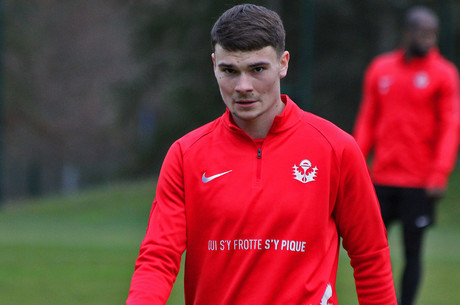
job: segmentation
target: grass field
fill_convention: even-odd
[[[0,304],[14,305],[69,304],[113,305],[125,302],[138,249],[145,230],[154,191],[154,180],[125,183],[89,190],[70,196],[54,196],[32,201],[15,202],[4,205],[0,211]],[[460,304],[460,272],[460,169],[452,177],[448,194],[439,206],[438,225],[429,231],[425,250],[425,275],[418,305],[445,304]],[[344,305],[358,304],[351,270],[346,254],[342,251],[337,287],[340,303]],[[398,230],[396,226],[389,233],[394,271],[397,283],[402,263]],[[182,288],[183,276],[181,271],[168,304],[184,304]]]

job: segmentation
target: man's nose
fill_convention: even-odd
[[[251,77],[247,74],[242,72],[237,81],[237,83],[235,89],[238,92],[249,92],[253,90],[252,82]]]

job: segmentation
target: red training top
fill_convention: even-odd
[[[379,207],[363,156],[353,138],[329,122],[300,109],[286,96],[281,97],[286,106],[282,114],[276,117],[266,139],[255,141],[234,124],[228,111],[221,117],[181,138],[172,145],[163,163],[147,230],[135,267],[127,304],[146,305],[165,304],[177,275],[182,254],[186,249],[185,276],[185,297],[187,305],[211,305],[338,304],[335,286],[340,244],[339,237],[343,237],[343,245],[351,259],[360,304],[396,305],[390,260],[385,228],[381,219]]]
[[[412,58],[409,62],[404,56],[404,50],[399,50],[377,57],[369,66],[365,75],[362,104],[356,123],[354,133],[356,140],[366,157],[374,150],[374,154],[371,172],[374,184],[404,187],[446,188],[448,176],[455,165],[458,145],[460,112],[458,72],[454,65],[442,57],[436,49],[432,49],[424,58]]]

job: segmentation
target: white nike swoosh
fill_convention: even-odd
[[[226,174],[231,172],[233,170],[231,170],[218,174],[208,177],[205,176],[206,173],[203,173],[202,177],[202,181],[203,183],[207,183],[213,180]]]

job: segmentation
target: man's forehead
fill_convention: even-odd
[[[258,50],[246,51],[230,51],[223,48],[219,45],[216,45],[214,55],[217,63],[234,64],[242,63],[247,64],[252,64],[252,62],[265,62],[269,63],[273,60],[277,58],[276,52],[274,48],[270,46],[268,46]]]

